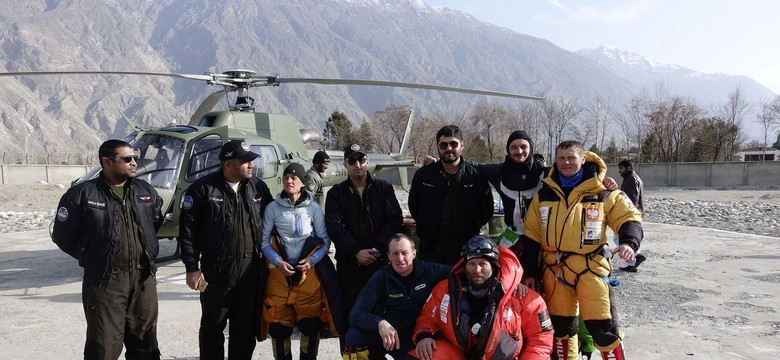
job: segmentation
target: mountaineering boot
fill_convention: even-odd
[[[354,346],[352,347],[346,347],[342,349],[342,356],[343,360],[369,360],[369,352],[367,347],[361,346]]]
[[[292,360],[291,347],[291,341],[290,337],[281,339],[271,338],[272,344],[272,348],[273,356],[275,360]]]
[[[569,337],[563,338],[559,338],[555,337],[553,343],[553,347],[551,357],[552,360],[568,360],[569,344]]]
[[[602,351],[602,359],[605,360],[625,360],[625,357],[623,349],[622,342],[621,344],[617,344],[619,345],[613,349],[609,351]]]
[[[319,330],[312,335],[306,335],[301,332],[300,341],[300,360],[315,360],[318,354],[319,340],[320,335]]]

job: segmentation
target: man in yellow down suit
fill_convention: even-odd
[[[620,360],[625,359],[621,343],[624,334],[618,329],[611,293],[609,276],[612,270],[609,259],[606,226],[610,227],[619,237],[619,246],[611,252],[627,261],[632,258],[642,239],[641,214],[621,191],[609,191],[601,184],[608,169],[602,159],[594,153],[585,151],[581,142],[565,140],[556,147],[555,165],[544,181],[544,185],[532,200],[525,222],[525,236],[530,240],[521,260],[526,273],[524,284],[536,288],[537,269],[541,269],[541,280],[554,329],[553,359],[577,359],[578,311],[603,358]],[[539,254],[541,249],[541,267]]]

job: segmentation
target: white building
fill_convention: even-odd
[[[733,161],[780,161],[780,150],[768,147],[764,149],[759,148],[741,151],[733,155]]]

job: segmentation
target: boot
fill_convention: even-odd
[[[553,350],[551,356],[551,360],[567,360],[569,351],[569,338],[561,338],[555,337],[553,343]]]
[[[292,360],[291,347],[291,341],[290,336],[282,339],[271,338],[272,344],[272,349],[273,355],[275,360]]]
[[[352,346],[354,347],[346,347],[342,349],[342,360],[369,360],[369,352],[367,348],[362,346],[356,346],[358,347]]]
[[[613,349],[609,351],[602,351],[602,359],[605,360],[625,360],[625,357],[623,349],[622,342],[621,344],[617,344],[619,345]]]
[[[320,335],[319,330],[312,335],[306,335],[301,332],[300,343],[300,360],[316,360],[318,353]]]

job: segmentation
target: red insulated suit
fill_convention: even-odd
[[[487,332],[482,332],[486,338],[474,345],[468,345],[468,327],[460,324],[462,317],[460,305],[463,294],[462,274],[466,271],[463,259],[453,267],[448,279],[443,280],[435,286],[416,322],[414,337],[415,343],[425,337],[438,332],[443,336],[444,340],[436,340],[437,349],[433,352],[433,359],[455,360],[460,359],[498,359],[549,360],[552,349],[553,335],[552,327],[544,300],[538,293],[529,288],[526,297],[520,299],[515,290],[520,283],[523,272],[518,260],[508,248],[500,247],[499,260],[500,268],[496,277],[500,284],[495,293],[501,298],[484,312],[494,314],[492,325]],[[484,343],[483,349],[473,347]],[[412,350],[411,354],[416,356],[416,351]]]

